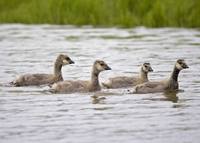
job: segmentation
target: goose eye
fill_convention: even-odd
[[[66,57],[66,60],[70,60],[70,58],[68,57]]]
[[[146,65],[145,65],[144,64],[145,68],[149,67]]]
[[[101,65],[99,66],[104,66],[106,64],[102,63],[98,63]]]

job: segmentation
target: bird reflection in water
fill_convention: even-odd
[[[106,98],[98,95],[93,95],[92,97],[91,95],[92,101],[92,103],[95,104],[99,104],[103,102]]]
[[[165,96],[167,101],[170,101],[174,103],[177,103],[179,99],[177,95],[177,93],[180,91],[176,90],[178,91],[168,91],[164,92],[164,96]]]

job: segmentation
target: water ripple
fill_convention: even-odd
[[[200,75],[199,71],[200,67],[199,60],[200,46],[200,31],[196,29],[172,28],[162,28],[152,29],[141,27],[130,29],[106,28],[80,27],[52,25],[12,25],[4,24],[0,26],[0,66],[1,70],[0,77],[0,138],[0,142],[85,142],[103,142],[107,143],[114,142],[167,142],[199,142],[199,131],[200,105],[199,100],[200,94]],[[149,80],[159,80],[168,77],[177,58],[184,58],[188,63],[190,67],[187,71],[181,72],[179,80],[181,89],[185,92],[150,94],[142,95],[128,94],[127,89],[107,90],[105,89],[100,92],[81,94],[76,93],[67,95],[63,94],[58,94],[54,95],[45,91],[49,88],[46,86],[34,87],[11,87],[7,84],[18,75],[32,72],[53,73],[53,62],[58,53],[66,53],[75,61],[76,65],[64,67],[62,71],[65,79],[89,79],[92,65],[95,59],[103,59],[108,63],[113,70],[108,72],[103,72],[100,76],[100,81],[105,81],[110,77],[118,75],[137,75],[140,65],[144,62],[150,62],[155,72],[149,75]]]

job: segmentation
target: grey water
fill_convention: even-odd
[[[95,28],[88,26],[83,27],[48,25],[25,25],[15,24],[13,25],[5,24],[0,26],[0,135],[0,143],[30,143],[34,142],[49,143],[53,142],[60,143],[109,143],[113,142],[118,143],[143,143],[147,142],[158,143],[178,143],[198,143],[200,139],[200,29],[170,28],[157,28],[153,29],[149,28],[141,27],[127,29],[115,28]],[[93,62],[97,59],[103,59],[113,69],[110,71],[106,71],[100,74],[100,82],[109,80],[107,78],[122,75],[137,75],[141,64],[145,62],[150,62],[155,72],[148,74],[151,81],[161,80],[169,77],[175,63],[178,58],[183,58],[190,68],[180,72],[179,81],[181,92],[173,93],[135,94],[129,94],[126,88],[112,90],[104,89],[100,92],[88,93],[60,94],[54,94],[47,92],[49,86],[15,87],[10,87],[6,85],[18,75],[29,73],[53,73],[53,63],[56,57],[60,52],[69,55],[71,59],[75,61],[75,65],[66,65],[62,70],[64,79],[76,80],[81,79],[85,80],[90,79],[90,73]]]

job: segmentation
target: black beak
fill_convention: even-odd
[[[183,67],[183,68],[187,69],[185,68],[189,68],[190,67],[186,64],[184,64]]]
[[[71,64],[74,64],[75,62],[71,60],[70,61],[69,63]]]
[[[152,68],[148,68],[150,69],[147,71],[152,72],[153,72],[153,69]]]
[[[108,66],[104,69],[106,70],[110,70],[112,69]]]

